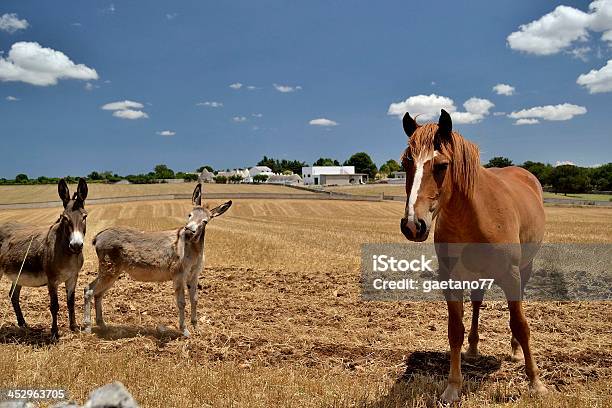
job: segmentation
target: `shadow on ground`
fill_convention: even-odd
[[[369,406],[369,408],[406,407],[416,406],[437,407],[440,403],[438,398],[444,390],[450,364],[450,357],[448,353],[429,351],[418,351],[411,354],[406,360],[406,368],[404,372],[396,381],[386,395],[382,397]],[[488,377],[500,369],[502,361],[495,356],[480,356],[476,358],[462,359],[462,372],[464,380],[462,391],[463,396],[477,391]]]
[[[53,344],[57,341],[51,336],[50,329],[45,327],[32,327],[22,328],[15,325],[7,325],[0,328],[0,344],[25,344],[38,347]]]
[[[158,346],[162,346],[171,341],[182,337],[182,333],[176,330],[158,326],[156,328],[131,325],[113,325],[102,329],[98,327],[94,327],[92,331],[98,338],[105,340],[117,340],[127,338],[132,338],[140,336],[153,338],[157,341]]]

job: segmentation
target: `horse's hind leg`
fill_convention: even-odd
[[[526,373],[529,380],[529,389],[531,394],[541,395],[547,392],[546,388],[539,377],[539,372],[530,348],[530,330],[523,311],[521,301],[509,300],[508,304],[510,312],[510,326],[514,337],[522,348],[524,356]]]
[[[511,340],[511,350],[512,348],[511,360],[517,362],[523,361],[524,359],[523,353],[519,342],[513,334]],[[524,294],[524,289],[532,274],[533,266],[533,261],[524,267],[520,269],[521,285],[521,299]]]
[[[479,331],[479,315],[482,302],[484,295],[484,290],[474,290],[471,292],[472,308],[472,316],[471,325],[468,337],[468,343],[469,345],[466,354],[467,357],[476,357],[480,354],[478,353]]]
[[[11,296],[11,301],[17,320],[19,327],[26,328],[27,326],[26,322],[23,316],[19,301],[20,293],[22,286],[17,284],[13,283],[9,292],[9,296]],[[12,297],[11,295],[12,292]]]

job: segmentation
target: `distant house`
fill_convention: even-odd
[[[219,171],[216,176],[223,176],[229,179],[230,177],[238,175],[238,176],[242,177],[242,182],[245,182],[249,177],[249,170],[247,169],[233,169],[235,170],[225,171]]]
[[[254,177],[258,175],[263,175],[268,176],[268,178],[274,175],[274,174],[270,168],[266,166],[254,166],[248,170],[249,174],[248,178],[244,180],[247,182],[252,182],[254,181]]]
[[[277,174],[273,174],[268,178],[267,183],[271,184],[275,184],[294,185],[302,183],[302,179],[299,175],[295,174],[287,175]]]
[[[404,184],[406,181],[406,172],[404,171],[396,171],[391,173],[391,177],[388,178],[387,181],[390,184]]]
[[[367,180],[367,174],[359,173],[355,173],[355,169],[354,166],[311,166],[302,168],[302,176],[305,185],[343,185],[364,184]]]
[[[214,174],[205,168],[204,168],[198,177],[198,181],[201,183],[212,183],[214,180]]]

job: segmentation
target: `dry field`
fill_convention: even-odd
[[[170,284],[148,284],[121,278],[105,298],[107,332],[69,333],[64,297],[61,301],[60,330],[63,336],[57,344],[49,344],[48,333],[50,322],[47,291],[43,288],[27,288],[22,291],[22,308],[32,330],[25,332],[17,329],[7,295],[9,284],[5,277],[0,284],[0,386],[66,386],[74,399],[82,402],[92,388],[112,380],[122,380],[144,407],[350,407],[436,407],[436,397],[444,389],[447,366],[446,311],[444,303],[366,302],[359,299],[359,245],[368,242],[404,242],[397,225],[405,204],[397,202],[356,202],[281,200],[236,200],[233,208],[208,226],[206,267],[200,279],[200,329],[186,340],[176,331],[176,312]],[[481,314],[481,351],[484,357],[464,363],[464,407],[510,406],[527,407],[612,407],[612,311],[608,302],[546,302],[525,304],[537,359],[551,393],[540,401],[529,398],[522,364],[509,361],[510,338],[506,305],[489,301]],[[95,255],[89,242],[98,231],[111,225],[127,225],[148,230],[169,229],[181,226],[190,207],[186,201],[159,201],[89,206],[86,260],[79,282],[77,305],[82,306],[82,288],[94,278]],[[548,208],[547,242],[612,242],[611,209]],[[0,211],[0,222],[14,219],[44,225],[57,219],[58,208]]]
[[[195,183],[114,185],[95,183],[89,183],[89,198],[106,198],[171,194],[192,194]],[[56,183],[46,185],[0,185],[0,204],[28,203],[37,202],[56,201],[58,197]],[[260,185],[238,184],[211,184],[204,184],[204,193],[242,193],[246,192],[267,193],[308,193],[308,191],[300,191],[280,185],[272,185],[264,184]],[[69,185],[70,191],[76,191],[76,185]]]

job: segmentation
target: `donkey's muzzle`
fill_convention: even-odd
[[[77,254],[81,253],[83,248],[83,242],[82,242],[76,241],[78,242],[70,242],[69,245],[70,250],[74,253]]]
[[[428,230],[427,223],[422,219],[411,220],[407,218],[402,218],[400,221],[400,227],[401,231],[406,238],[411,241],[416,241],[418,242],[426,240],[428,235]]]

